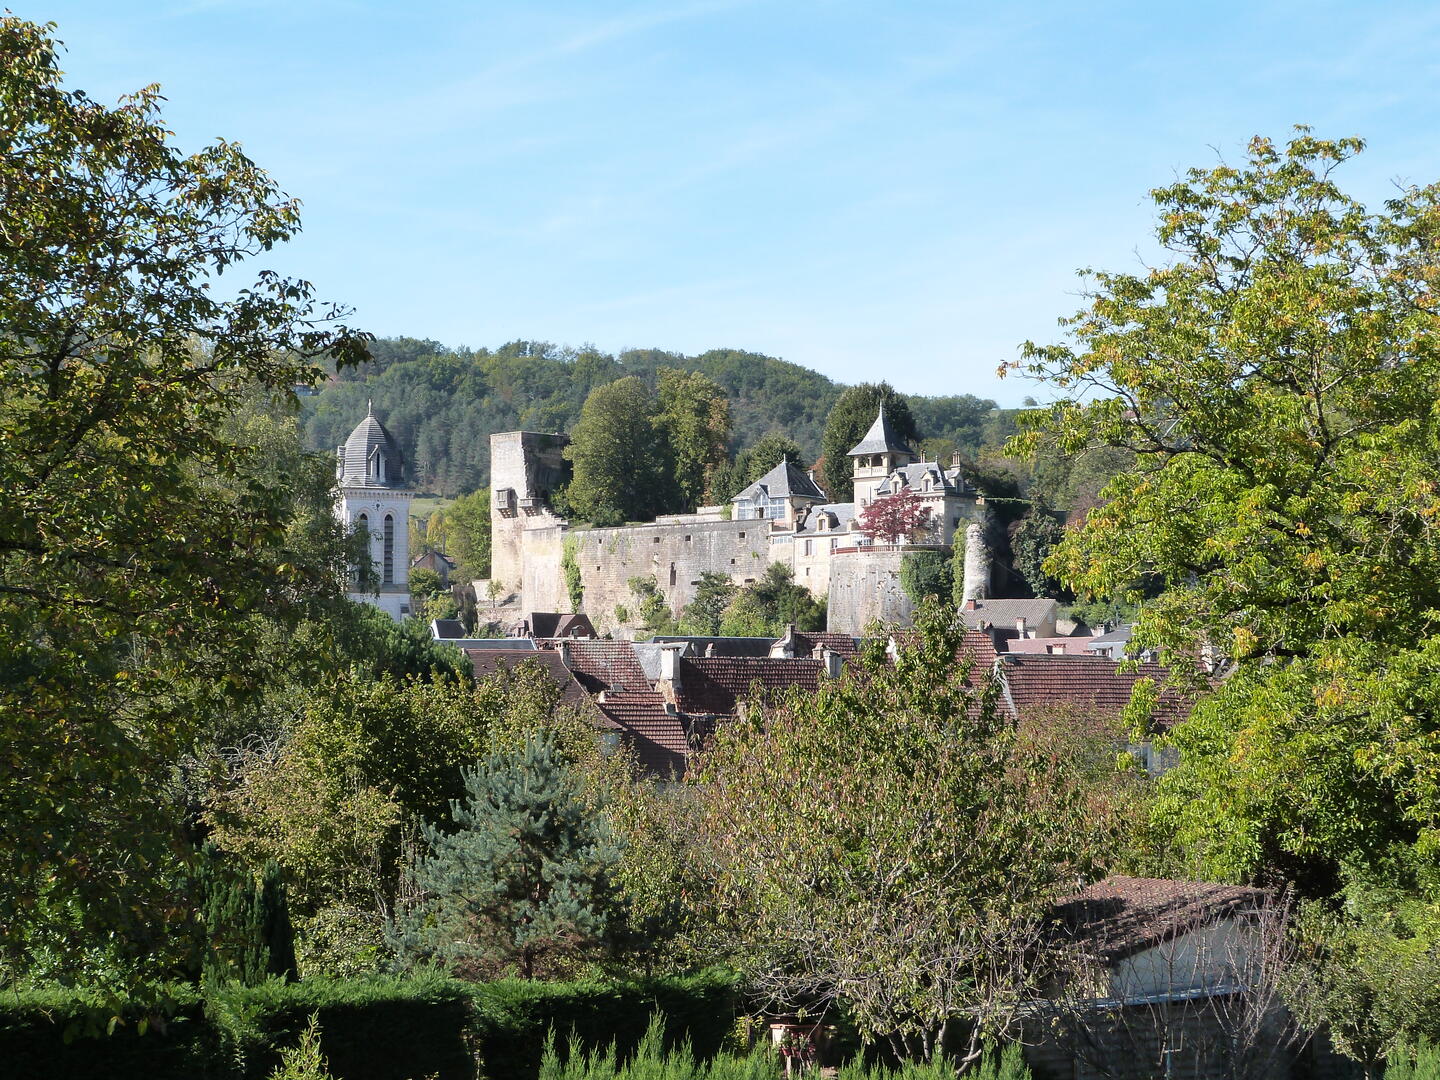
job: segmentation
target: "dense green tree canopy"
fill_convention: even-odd
[[[731,425],[729,406],[723,389],[712,379],[701,373],[662,367],[659,372],[657,391],[658,407],[657,422],[673,462],[673,483],[681,510],[692,510],[704,501],[717,469],[726,464]]]
[[[886,382],[875,384],[862,384],[848,388],[839,396],[826,421],[822,443],[824,462],[824,487],[832,501],[844,502],[853,498],[853,463],[847,454],[863,437],[874,422],[882,402],[894,433],[913,446],[919,440],[919,432],[907,400]]]
[[[1022,367],[1067,395],[1036,418],[1017,448],[1034,448],[1047,440],[1066,453],[1101,444],[1135,456],[1136,466],[1112,478],[1081,529],[1070,531],[1045,569],[1081,593],[1106,598],[1148,576],[1165,590],[1142,609],[1136,641],[1160,647],[1185,672],[1204,649],[1234,670],[1175,736],[1181,765],[1163,779],[1159,822],[1195,874],[1291,882],[1353,921],[1384,907],[1364,900],[1379,888],[1414,902],[1429,915],[1361,927],[1391,941],[1393,953],[1432,949],[1440,938],[1440,801],[1440,689],[1436,651],[1440,620],[1440,356],[1435,290],[1440,277],[1440,187],[1404,188],[1376,214],[1338,187],[1334,172],[1361,148],[1359,140],[1323,141],[1302,130],[1284,148],[1257,137],[1244,164],[1192,171],[1154,195],[1167,262],[1142,275],[1094,273],[1090,305],[1069,321],[1070,343],[1027,347]],[[1386,1029],[1396,1038],[1415,1035],[1434,1013],[1421,1000],[1404,1004],[1390,994]],[[1358,1030],[1371,1019],[1335,1016],[1337,1030]]]
[[[70,927],[101,929],[141,951],[166,939],[158,928],[166,910],[145,887],[168,857],[170,822],[159,809],[155,787],[216,705],[257,685],[257,611],[284,617],[299,611],[309,590],[330,587],[284,551],[293,477],[270,472],[250,446],[232,441],[225,422],[255,388],[284,395],[320,374],[307,358],[327,351],[341,363],[362,357],[365,343],[335,322],[340,312],[316,304],[309,285],[262,270],[244,290],[229,287],[237,265],[290,238],[299,227],[298,207],[233,144],[221,141],[187,156],[175,148],[159,114],[159,91],[150,86],[110,109],[62,86],[49,30],[7,15],[0,22],[0,145],[0,326],[0,601],[0,706],[9,765],[0,793],[3,943],[23,944],[37,920],[66,906]]]
[[[711,865],[730,954],[779,1008],[817,1010],[838,997],[865,1036],[902,1039],[907,1053],[934,1054],[950,1021],[962,1018],[955,1046],[977,1054],[980,1040],[1005,1030],[1025,996],[1037,928],[1049,900],[1083,874],[1104,829],[1099,815],[1087,815],[1074,755],[1051,754],[1025,738],[998,704],[998,686],[967,666],[936,665],[935,658],[956,655],[961,630],[940,606],[931,604],[920,615],[921,634],[891,662],[877,644],[844,677],[757,707],[747,716],[722,726],[700,765],[698,834]]]
[[[640,378],[631,376],[596,388],[589,396],[565,453],[574,470],[567,498],[578,518],[600,526],[618,525],[628,520],[646,520],[665,507],[671,484],[669,477],[670,455],[657,422],[656,403],[650,389]]]
[[[624,846],[603,811],[586,795],[584,780],[552,736],[539,731],[518,749],[494,752],[465,773],[466,798],[452,803],[453,829],[425,828],[426,851],[414,864],[413,879],[420,900],[401,917],[400,954],[411,962],[434,957],[459,973],[476,978],[518,973],[523,978],[566,973],[578,959],[593,955],[607,943],[619,922],[617,874]]]

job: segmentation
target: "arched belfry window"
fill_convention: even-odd
[[[383,583],[387,585],[394,583],[394,556],[395,524],[393,515],[387,513],[384,518],[383,531]]]

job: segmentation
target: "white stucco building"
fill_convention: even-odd
[[[337,451],[337,517],[348,526],[362,528],[370,536],[370,558],[378,585],[375,592],[356,591],[349,593],[351,600],[376,605],[398,621],[409,614],[408,570],[410,565],[408,517],[413,492],[405,488],[403,456],[394,438],[370,410]]]

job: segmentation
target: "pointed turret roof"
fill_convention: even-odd
[[[848,456],[884,453],[901,453],[914,457],[914,453],[895,432],[888,420],[883,403],[882,403],[875,421],[863,439],[848,452]]]
[[[396,440],[373,414],[373,403],[367,410],[367,415],[351,432],[342,448],[343,459],[339,480],[343,486],[371,486],[400,487],[403,483],[403,456]],[[378,480],[373,476],[369,464],[378,452],[384,464]]]

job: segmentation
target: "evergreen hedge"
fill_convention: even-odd
[[[472,1030],[478,1046],[484,1080],[533,1080],[537,1077],[546,1036],[553,1027],[559,1043],[592,1049],[604,1048],[613,1041],[622,1057],[638,1046],[654,1013],[664,1017],[666,1047],[674,1046],[688,1037],[698,1058],[714,1056],[734,1024],[738,1009],[738,984],[733,974],[711,971],[690,976],[622,981],[593,980],[559,983],[509,980],[471,986]]]
[[[297,1042],[312,1013],[319,1016],[322,1050],[336,1080],[474,1080],[477,1051],[484,1080],[535,1080],[546,1036],[553,1026],[563,1041],[573,1035],[580,1045],[600,1047],[615,1041],[623,1054],[638,1044],[654,1011],[665,1017],[667,1041],[692,1040],[698,1057],[717,1051],[736,1014],[736,983],[729,974],[707,973],[693,976],[626,981],[462,983],[436,975],[350,980],[315,978],[293,984],[275,980],[256,986],[231,986],[204,997],[190,987],[176,990],[174,1013],[138,1034],[141,1009],[127,1008],[109,1035],[96,1025],[107,1013],[98,997],[76,990],[0,992],[0,1074],[78,1080],[102,1076],[125,1080],[264,1080],[279,1062],[281,1049]]]

